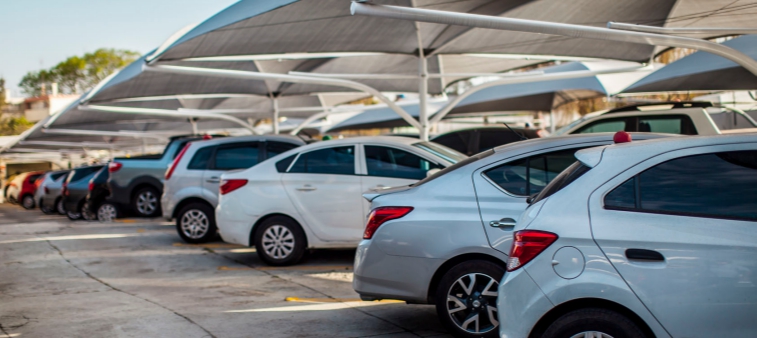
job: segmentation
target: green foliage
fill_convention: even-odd
[[[87,53],[82,56],[71,56],[50,69],[27,73],[18,85],[27,95],[38,96],[42,94],[42,87],[46,89],[46,93],[50,93],[52,83],[58,83],[60,93],[67,94],[78,94],[92,88],[112,73],[139,58],[139,53],[127,50],[101,48],[91,53]]]
[[[23,117],[14,117],[4,118],[0,119],[0,136],[18,135],[32,127],[34,124]]]
[[[7,97],[5,86],[5,79],[1,77],[0,78],[0,108],[1,108],[5,105]]]

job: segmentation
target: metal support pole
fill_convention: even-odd
[[[193,135],[197,135],[199,134],[196,121],[195,122],[194,118],[190,118],[188,119],[191,125],[192,129],[192,133]]]
[[[429,125],[428,106],[427,102],[428,98],[428,84],[427,61],[422,52],[419,61],[420,74],[419,85],[419,124],[420,122],[419,135],[421,141],[429,141]]]
[[[556,129],[555,123],[554,112],[553,110],[550,110],[549,114],[550,120],[550,134],[554,134]]]
[[[272,102],[273,106],[272,121],[273,134],[279,134],[279,110],[278,99],[273,97]]]
[[[757,76],[757,61],[745,54],[727,46],[700,39],[685,37],[640,32],[624,31],[595,27],[570,24],[511,18],[452,12],[414,8],[353,2],[351,6],[352,14],[380,17],[404,20],[452,25],[525,32],[582,38],[615,41],[648,45],[687,48],[708,52],[729,59],[740,65]]]
[[[320,113],[316,114],[310,116],[302,122],[296,127],[292,130],[290,131],[290,135],[297,135],[300,131],[306,127],[311,123],[319,119],[327,116],[333,112],[331,111],[327,110]]]

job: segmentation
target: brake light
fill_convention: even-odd
[[[364,233],[363,239],[371,239],[378,228],[383,224],[388,221],[403,217],[414,209],[413,207],[380,207],[371,211],[367,223]]]
[[[108,171],[111,173],[115,172],[121,169],[123,165],[122,163],[118,162],[110,162],[108,166]]]
[[[220,186],[219,190],[221,195],[224,195],[240,188],[247,184],[248,180],[244,179],[226,179],[228,180],[224,180]]]
[[[533,230],[523,230],[515,232],[507,264],[507,271],[510,272],[518,269],[537,256],[558,239],[557,235],[549,232]]]
[[[69,196],[68,188],[67,187],[67,183],[63,183],[62,188],[62,194],[65,196]]]
[[[187,143],[171,164],[165,174],[165,179],[168,180],[170,179],[173,173],[181,159],[188,149],[190,147],[191,143]]]
[[[89,191],[93,191],[94,187],[94,184],[91,180],[88,185],[88,189]]]

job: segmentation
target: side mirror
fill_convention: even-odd
[[[441,171],[441,169],[435,168],[427,171],[426,176],[427,177],[433,176],[435,174],[440,171]]]

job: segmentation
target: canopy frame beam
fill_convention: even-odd
[[[157,135],[154,133],[127,131],[109,131],[91,130],[69,129],[47,128],[42,128],[41,132],[48,134],[71,135],[103,136],[125,137],[134,138],[142,138],[162,140],[167,140],[169,136],[161,135]]]
[[[162,116],[178,118],[190,118],[194,117],[201,118],[217,119],[229,121],[235,123],[248,130],[253,134],[257,134],[253,127],[244,121],[236,117],[227,115],[210,113],[200,110],[188,109],[174,110],[145,108],[125,107],[94,105],[82,105],[78,107],[81,110],[97,111],[117,113],[121,113]]]
[[[713,36],[751,34],[757,34],[757,29],[753,28],[706,28],[684,27],[662,27],[613,22],[608,22],[607,28],[617,30],[640,32],[659,34],[667,34],[671,35],[680,34],[707,34]]]

